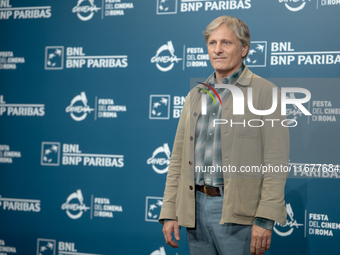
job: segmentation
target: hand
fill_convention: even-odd
[[[178,241],[180,240],[180,235],[178,223],[176,220],[172,220],[167,222],[163,224],[163,231],[162,229],[165,238],[166,244],[167,244],[174,248],[178,248],[179,247],[177,242],[175,242],[172,238],[172,232],[174,232],[175,239]]]
[[[270,247],[271,241],[272,230],[269,230],[254,224],[252,228],[251,243],[250,247],[251,253],[253,255],[263,255],[265,251],[268,251]]]

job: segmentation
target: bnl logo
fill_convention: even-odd
[[[157,197],[147,196],[146,199],[146,208],[145,221],[156,222],[158,222],[158,220],[162,204],[163,204],[163,197]]]
[[[61,70],[63,69],[64,53],[64,46],[47,46],[45,49],[45,70]]]
[[[170,117],[170,95],[150,95],[150,104],[149,115],[149,119],[169,119]]]
[[[171,96],[169,95],[150,95],[149,115],[149,119],[158,120],[169,120],[170,118],[170,102]],[[181,96],[173,96],[172,117],[175,118],[179,118],[181,114],[186,98],[187,97]]]
[[[52,166],[59,166],[60,162],[60,143],[58,142],[42,142],[41,149],[41,165]]]
[[[249,67],[266,67],[267,51],[267,41],[253,41],[250,43],[250,47],[248,55],[245,60],[245,64]]]
[[[47,239],[38,239],[37,242],[37,255],[55,255],[56,246],[56,242],[55,240]]]
[[[157,9],[156,11],[157,15],[166,14],[176,14],[177,12],[177,0],[157,0]]]

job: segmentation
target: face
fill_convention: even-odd
[[[207,42],[208,52],[210,59],[212,65],[216,72],[216,78],[228,77],[229,76],[238,70],[238,69],[242,64],[243,58],[246,54],[249,46],[245,46],[241,47],[240,41],[236,38],[233,31],[226,24],[222,24],[213,31],[210,35]]]

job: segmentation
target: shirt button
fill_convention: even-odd
[[[196,117],[197,116],[197,112],[194,112],[193,115],[194,116]]]
[[[190,140],[192,141],[193,140],[193,136],[190,136]]]
[[[212,114],[215,115],[215,113]]]
[[[189,188],[191,190],[193,190],[193,186],[190,185]]]
[[[212,135],[212,133],[209,133],[209,135]]]
[[[189,165],[192,165],[193,164],[192,161],[189,161]]]

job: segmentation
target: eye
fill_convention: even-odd
[[[229,42],[225,42],[225,44],[229,44]]]
[[[215,44],[215,42],[211,41],[213,42],[208,43],[211,45]]]

